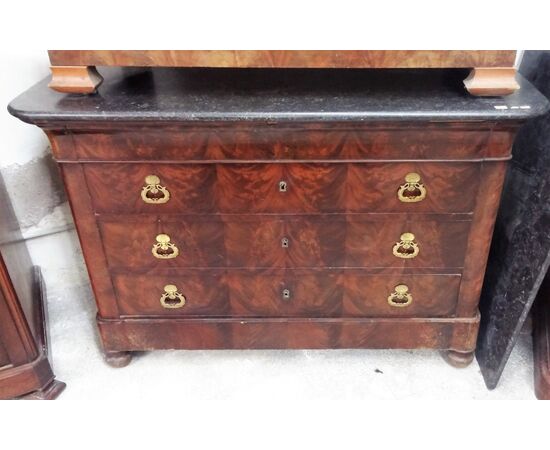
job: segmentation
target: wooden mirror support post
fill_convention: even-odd
[[[95,93],[100,84],[102,83],[103,79],[94,66],[51,66],[52,80],[49,86],[56,91],[64,93],[87,94]]]
[[[49,85],[51,89],[64,93],[90,94],[95,92],[103,80],[95,66],[142,67],[201,67],[224,68],[262,68],[363,69],[466,68],[471,70],[469,75],[464,81],[464,86],[470,94],[477,96],[504,96],[512,93],[520,87],[515,78],[516,71],[514,67],[516,52],[507,50],[487,51],[425,51],[410,50],[400,51],[361,50],[330,51],[308,50],[304,51],[292,50],[221,50],[199,51],[178,50],[174,51],[161,50],[128,51],[124,50],[51,50],[49,53],[51,65],[52,79]]]

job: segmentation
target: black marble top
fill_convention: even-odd
[[[96,95],[68,95],[55,92],[47,87],[48,79],[43,80],[15,99],[8,108],[12,114],[27,122],[41,124],[48,122],[92,122],[113,121],[136,122],[162,121],[177,122],[350,122],[373,121],[520,121],[544,113],[549,107],[548,101],[526,80],[518,74],[521,89],[511,95],[503,97],[474,97],[465,91],[462,81],[468,73],[461,70],[361,70],[241,69],[134,69],[104,68],[100,71],[105,78]]]

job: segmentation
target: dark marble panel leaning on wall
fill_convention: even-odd
[[[550,112],[526,123],[518,133],[513,150],[513,158],[506,181],[494,233],[486,276],[480,302],[481,324],[476,355],[488,388],[495,388],[544,277],[550,264]],[[540,90],[546,97],[550,98],[550,51],[526,51],[519,71]]]

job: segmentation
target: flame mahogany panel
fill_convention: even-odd
[[[141,351],[145,349],[281,349],[369,348],[376,349],[396,348],[407,349],[424,348],[474,351],[479,325],[479,315],[469,318],[333,318],[237,318],[231,319],[209,318],[175,318],[107,319],[97,318],[104,348],[126,351]]]
[[[156,268],[185,267],[223,267],[226,263],[226,257],[224,241],[224,223],[217,216],[199,216],[173,219],[165,217],[161,219],[154,216],[100,219],[98,223],[101,233],[109,268],[131,268],[141,270]],[[158,259],[151,253],[157,234],[166,234],[170,236],[172,244],[176,245],[179,251],[179,255],[171,259]]]
[[[463,266],[466,246],[470,228],[470,221],[452,221],[447,218],[436,220],[428,220],[424,217],[409,215],[404,218],[398,217],[391,221],[372,220],[368,221],[352,216],[348,218],[347,230],[345,243],[347,265],[353,267],[380,267],[419,268],[459,268]],[[392,250],[395,243],[399,241],[401,234],[407,232],[413,233],[420,252],[413,259],[404,259],[394,256]]]
[[[50,61],[53,66],[133,66],[146,67],[150,66],[177,67],[221,67],[338,68],[410,68],[427,67],[431,68],[450,67],[510,67],[514,64],[516,51],[512,50],[335,50],[48,50]]]
[[[297,163],[165,164],[102,164],[88,163],[84,165],[84,171],[96,212],[104,213],[145,213],[160,214],[189,213],[193,214],[210,213],[299,213],[394,212],[467,213],[473,210],[480,179],[480,165],[472,162],[456,162],[348,163]],[[415,203],[404,203],[398,200],[397,192],[407,173],[416,171],[420,175],[428,193],[423,201]],[[170,191],[170,200],[163,204],[145,204],[139,196],[148,174],[155,174],[160,178],[161,184]],[[279,186],[281,181],[287,184],[286,192],[281,192]]]
[[[87,164],[83,168],[90,195],[96,211],[108,213],[179,213],[183,212],[202,213],[216,213],[215,197],[216,173],[215,166],[206,164],[182,166],[177,165],[113,164]],[[150,174],[157,175],[160,179],[161,185],[165,186],[170,192],[170,199],[167,203],[159,205],[145,203],[141,197],[142,187],[146,186],[145,179]]]
[[[311,271],[297,270],[252,271],[247,270],[188,270],[173,272],[152,271],[142,274],[124,274],[114,275],[114,283],[122,316],[169,316],[252,317],[452,317],[455,311],[460,280],[460,274],[385,275],[373,274],[361,274],[356,271],[324,270]],[[175,284],[186,299],[185,307],[174,309],[164,309],[159,302],[166,284]],[[387,299],[397,285],[404,283],[409,286],[413,301],[409,307],[403,308],[390,306]],[[285,289],[289,291],[289,299],[282,296]]]
[[[345,256],[345,244],[346,225],[345,221],[328,218],[317,218],[313,216],[302,216],[286,218],[272,218],[268,216],[256,216],[255,219],[244,222],[226,221],[226,228],[225,239],[227,254],[227,266],[232,267],[276,267],[280,268],[311,267],[342,267],[346,265]],[[283,247],[283,238],[287,240],[287,247]]]
[[[53,149],[59,159],[79,161],[164,161],[265,160],[274,161],[284,159],[288,160],[413,159],[423,160],[430,159],[473,159],[485,157],[503,157],[510,153],[512,133],[508,130],[502,130],[495,136],[485,131],[464,127],[432,124],[420,128],[412,127],[408,128],[388,126],[356,128],[334,127],[330,129],[279,128],[260,126],[253,128],[232,129],[214,128],[175,128],[163,127],[162,131],[149,127],[127,130],[92,130],[71,132],[72,142],[66,147]]]
[[[456,304],[460,275],[351,275],[336,271],[321,273],[293,275],[290,271],[278,276],[272,274],[261,276],[230,273],[226,278],[230,288],[230,300],[233,312],[238,316],[275,316],[279,315],[294,317],[385,317],[402,316],[432,317],[453,316]],[[413,296],[413,301],[410,306],[405,308],[393,307],[388,304],[388,296],[393,292],[396,284],[407,283]],[[283,299],[281,293],[284,288],[290,291],[290,299]],[[416,286],[420,295],[414,300]]]
[[[184,313],[190,315],[207,315],[228,316],[232,313],[228,301],[228,289],[223,280],[222,273],[214,271],[192,271],[179,276],[165,275],[155,272],[130,275],[113,275],[113,282],[121,315],[167,315]],[[184,307],[177,309],[166,309],[161,306],[160,299],[164,291],[164,285],[176,285],[181,293],[186,297],[186,303]]]
[[[163,269],[174,267],[238,267],[261,268],[342,267],[403,268],[459,268],[463,266],[470,225],[468,220],[451,219],[447,216],[426,216],[373,214],[369,215],[301,216],[187,216],[175,218],[138,217],[122,219],[101,219],[99,224],[108,261],[111,268],[136,270]],[[403,232],[413,232],[420,249],[419,255],[412,259],[403,259],[393,256],[392,249]],[[151,252],[156,235],[161,233],[168,234],[180,252],[176,258],[162,260],[155,258]]]

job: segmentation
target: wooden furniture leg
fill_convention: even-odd
[[[475,352],[474,351],[466,352],[460,352],[453,350],[447,350],[441,352],[442,357],[447,363],[456,368],[464,368],[470,365],[473,361]]]
[[[100,84],[102,83],[103,79],[94,66],[51,66],[52,78],[48,86],[52,89],[63,93],[86,94],[91,94],[95,92]]]
[[[39,353],[37,358],[29,363],[11,368],[0,370],[0,399],[13,398],[38,400],[39,399],[54,399],[65,389],[66,384],[55,379],[48,357],[49,341],[48,337],[47,324],[46,291],[39,266],[33,266],[33,296],[36,308],[35,324],[37,333],[36,338],[36,343]]]
[[[127,352],[121,351],[122,352],[112,351],[104,351],[104,358],[107,364],[108,364],[112,367],[119,368],[125,367],[125,366],[129,365],[133,357],[131,352]]]
[[[65,388],[66,384],[63,382],[54,379],[50,384],[39,390],[30,393],[19,398],[19,399],[24,400],[52,400],[56,399]]]
[[[501,96],[511,94],[520,88],[515,78],[516,72],[515,68],[504,67],[502,68],[473,68],[468,77],[464,80],[464,84],[469,93],[476,96]]]

